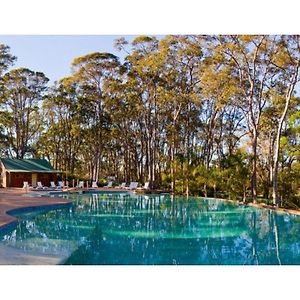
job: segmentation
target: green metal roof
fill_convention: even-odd
[[[1,161],[8,172],[27,172],[48,173],[58,173],[59,171],[54,169],[48,161],[44,159],[7,159],[2,158]]]

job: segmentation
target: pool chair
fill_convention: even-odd
[[[95,181],[93,181],[92,184],[92,188],[98,188],[97,182]]]
[[[123,182],[122,184],[117,187],[120,188],[125,189],[126,187],[126,182]]]
[[[84,188],[84,182],[83,181],[79,181],[78,186],[77,184],[76,188]]]
[[[143,187],[139,187],[136,189],[141,190],[149,190],[150,189],[149,184],[149,182],[145,182],[144,186]]]
[[[62,181],[58,181],[58,185],[57,188],[60,189],[64,188],[64,182]]]
[[[131,182],[128,188],[126,189],[133,190],[137,189],[138,182]]]
[[[23,189],[27,189],[32,188],[29,184],[28,182],[23,182]]]
[[[35,188],[40,190],[41,189],[47,189],[47,187],[43,186],[41,182],[37,182],[37,187]]]
[[[60,187],[58,185],[57,187],[54,181],[53,181],[50,182],[50,188],[52,189],[56,189]]]
[[[109,181],[107,185],[103,187],[106,188],[112,188],[113,186],[112,187],[113,182],[111,181]]]

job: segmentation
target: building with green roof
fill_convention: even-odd
[[[23,187],[23,183],[27,181],[27,182],[33,186],[37,186],[36,185],[39,180],[43,185],[48,186],[50,185],[50,181],[57,181],[57,176],[60,171],[54,169],[48,161],[44,159],[12,159],[2,158],[0,165],[0,187]]]

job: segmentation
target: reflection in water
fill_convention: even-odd
[[[13,231],[3,236],[0,244],[19,249],[24,252],[32,254],[61,255],[62,263],[71,264],[228,264],[300,264],[300,244],[298,240],[300,228],[299,217],[284,214],[280,214],[264,209],[258,209],[210,199],[206,199],[178,197],[172,198],[168,195],[147,195],[115,194],[111,195],[97,194],[70,194],[62,196],[72,199],[74,203],[72,207],[46,212],[42,214],[30,213],[20,215],[22,220]]]

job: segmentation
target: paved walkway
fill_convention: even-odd
[[[0,229],[7,225],[12,224],[18,220],[16,218],[7,214],[8,211],[15,209],[27,207],[46,206],[65,204],[71,203],[68,200],[60,198],[38,197],[34,197],[26,196],[26,192],[22,189],[18,188],[7,188],[9,189],[0,188]],[[33,252],[20,249],[6,245],[0,243],[0,265],[12,265],[10,264],[19,265],[29,264],[32,265],[36,264],[41,265],[49,265],[58,264],[69,255],[52,255],[44,253],[40,251]]]
[[[16,222],[16,218],[7,214],[8,211],[15,209],[27,207],[46,206],[56,205],[63,204],[67,204],[71,201],[64,199],[60,198],[40,197],[33,197],[27,196],[23,189],[17,188],[2,189],[0,191],[0,228],[9,224]]]

